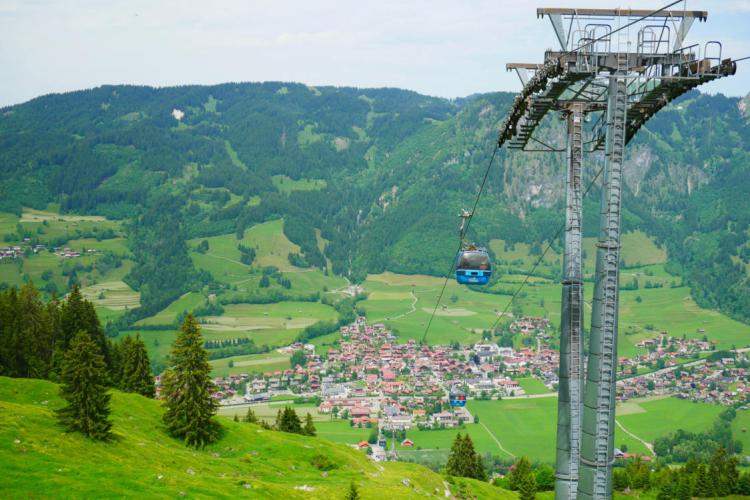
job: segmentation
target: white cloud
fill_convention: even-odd
[[[458,96],[493,90],[518,90],[517,78],[503,69],[506,62],[541,61],[544,50],[556,44],[548,19],[536,19],[537,6],[567,6],[571,1],[525,2],[502,0],[433,0],[354,2],[339,0],[300,1],[278,0],[220,0],[211,2],[126,0],[105,1],[0,1],[0,67],[4,68],[0,85],[0,105],[19,102],[44,93],[86,88],[106,83],[166,85],[231,81],[292,80],[318,85],[397,86],[435,95]],[[748,56],[750,0],[733,0],[716,5],[709,1],[705,7],[711,9],[708,22],[694,24],[695,40],[722,39],[725,55]],[[736,76],[711,86],[734,95],[750,91],[750,67]],[[653,1],[630,0],[628,8],[655,8]],[[601,6],[597,0],[573,1],[579,7]],[[689,9],[705,8],[698,2],[688,2]]]

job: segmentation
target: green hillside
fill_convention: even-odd
[[[6,242],[54,240],[62,245],[85,246],[96,244],[122,260],[121,273],[101,277],[90,258],[77,273],[80,282],[122,281],[139,294],[140,310],[134,313],[135,295],[130,296],[128,310],[107,309],[109,317],[127,316],[127,324],[155,315],[187,292],[255,285],[249,268],[273,266],[290,275],[293,288],[310,290],[310,283],[300,278],[305,270],[320,285],[324,269],[356,282],[383,271],[440,276],[447,270],[456,244],[457,211],[474,197],[500,123],[514,95],[507,93],[484,94],[456,100],[433,98],[398,89],[314,88],[299,84],[269,82],[164,88],[111,86],[43,97],[1,110],[0,126],[0,229]],[[735,99],[691,92],[652,117],[629,147],[625,178],[623,264],[630,268],[663,264],[677,282],[688,284],[695,303],[749,321],[750,213],[745,203],[750,187],[750,125]],[[490,246],[501,268],[509,273],[526,273],[561,223],[563,158],[559,155],[502,151],[491,174],[469,237]],[[47,256],[33,256],[21,268],[0,264],[0,283],[17,284],[28,278],[60,294],[69,288],[71,269],[56,268]],[[597,234],[598,190],[594,186],[584,204],[584,234],[591,243]],[[554,247],[536,273],[541,277],[559,280],[560,241],[552,241]],[[242,264],[237,245],[257,250],[254,264]],[[593,157],[583,178],[590,179],[597,161]],[[203,253],[194,250],[205,238],[211,248]],[[94,229],[112,231],[105,240],[93,234]],[[560,124],[545,123],[554,137]],[[178,120],[172,113],[176,108],[185,114]],[[43,283],[41,273],[53,270]]]
[[[364,453],[326,440],[264,430],[252,424],[238,423],[222,418],[223,436],[217,443],[203,450],[196,451],[167,436],[163,428],[159,403],[136,395],[114,392],[112,403],[115,439],[110,443],[93,442],[75,434],[66,434],[56,425],[52,412],[62,405],[56,385],[45,381],[1,378],[0,383],[0,467],[4,473],[0,485],[0,498],[49,498],[63,496],[85,498],[117,498],[128,497],[173,498],[180,496],[191,498],[225,498],[245,496],[253,498],[342,498],[351,481],[357,482],[363,498],[392,498],[443,497],[447,485],[444,478],[422,467],[404,463],[377,464],[368,460]],[[515,494],[471,480],[461,480],[470,494],[479,498],[516,498]],[[333,465],[332,470],[322,471],[311,464],[316,456],[325,456]]]

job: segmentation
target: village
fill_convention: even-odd
[[[317,354],[315,345],[295,343],[279,350],[286,353],[304,352],[304,364],[273,372],[231,375],[214,380],[219,390],[214,394],[223,406],[269,402],[274,396],[286,395],[317,404],[319,413],[350,420],[352,426],[407,430],[411,428],[434,429],[458,427],[474,420],[467,408],[451,408],[448,402],[449,393],[458,391],[473,399],[491,400],[528,397],[518,381],[520,377],[537,377],[552,393],[557,389],[558,352],[549,346],[550,322],[543,318],[524,317],[511,322],[509,330],[535,340],[524,348],[502,347],[489,341],[472,345],[430,346],[411,340],[400,344],[384,324],[368,324],[364,317],[359,317],[352,325],[340,327],[341,341],[322,355]],[[662,333],[637,345],[648,352],[619,360],[618,400],[671,394],[698,401],[728,405],[743,402],[750,389],[746,362],[729,358],[708,361],[700,355],[716,351],[715,342],[675,337]]]
[[[25,246],[16,245],[10,246],[0,247],[0,261],[7,259],[22,259],[39,253],[48,250],[47,246],[42,244],[29,244],[30,238],[24,238]],[[82,252],[77,251],[67,247],[56,247],[51,249],[51,252],[64,259],[81,257],[83,255],[89,255],[96,254],[96,249],[87,249]]]
[[[265,402],[280,394],[292,394],[302,399],[319,401],[318,413],[350,419],[354,426],[406,429],[417,428],[451,428],[474,420],[467,408],[450,408],[447,395],[456,390],[470,398],[491,400],[526,396],[516,377],[535,375],[552,391],[557,385],[556,371],[559,362],[557,352],[547,347],[513,349],[488,342],[466,346],[423,346],[412,340],[398,344],[394,335],[382,324],[369,325],[362,316],[355,323],[340,328],[341,340],[337,347],[329,349],[325,356],[317,355],[314,345],[293,344],[280,350],[289,354],[302,350],[305,354],[305,365],[278,371],[252,375],[243,374],[230,376],[215,380],[220,389],[215,395],[225,405]],[[517,324],[531,335],[530,321],[524,318]]]

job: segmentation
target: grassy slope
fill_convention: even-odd
[[[0,498],[56,497],[60,495],[95,498],[140,496],[172,499],[183,493],[189,497],[206,498],[246,496],[265,498],[342,498],[351,481],[357,481],[363,498],[411,498],[430,495],[443,496],[443,478],[422,467],[401,463],[375,464],[367,460],[363,453],[321,438],[311,438],[262,430],[253,425],[222,420],[224,434],[219,442],[201,451],[186,448],[182,443],[166,436],[160,420],[161,410],[159,404],[139,396],[113,392],[113,417],[116,440],[111,443],[96,443],[75,434],[65,434],[55,423],[52,410],[61,406],[56,385],[45,381],[0,378],[0,466],[3,471],[3,480],[0,484]],[[473,494],[480,498],[515,498],[514,494],[478,482],[467,480]],[[325,477],[310,464],[311,457],[322,453],[339,466]],[[308,493],[294,488],[306,484],[314,489]],[[408,478],[409,486],[401,482]]]
[[[669,280],[675,279],[665,274],[661,265],[654,265],[643,268],[629,269],[623,272],[638,276],[639,281],[666,282],[666,287],[634,290],[620,290],[620,332],[617,349],[620,355],[631,356],[644,351],[634,346],[641,340],[652,337],[663,330],[674,336],[685,335],[689,338],[700,338],[705,334],[722,348],[747,346],[750,327],[713,310],[699,308],[692,299],[688,287],[669,288]],[[378,275],[370,275],[363,285],[370,294],[360,305],[365,309],[371,322],[383,322],[397,330],[401,341],[421,338],[443,284],[443,279],[417,275],[408,276],[385,273]],[[496,311],[505,310],[511,296],[480,293],[449,280],[441,304],[447,306],[446,312],[439,309],[432,323],[427,340],[432,344],[445,344],[453,340],[469,343],[481,341],[480,332],[495,323]],[[533,278],[525,285],[524,294],[517,300],[524,314],[548,317],[555,328],[560,324],[560,284],[547,280]],[[513,290],[517,288],[519,275],[503,275],[499,286]],[[585,316],[589,317],[593,286],[587,282],[584,288],[586,302]],[[645,269],[653,276],[645,276]],[[418,300],[412,308],[414,297]]]

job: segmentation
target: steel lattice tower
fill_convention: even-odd
[[[560,361],[557,434],[556,499],[608,499],[612,497],[612,468],[614,444],[618,321],[619,260],[623,185],[623,162],[626,145],[650,117],[675,98],[703,83],[735,74],[736,62],[722,58],[722,44],[714,41],[699,45],[685,45],[685,39],[694,20],[706,21],[707,11],[544,8],[537,10],[537,17],[549,17],[561,50],[547,50],[543,64],[508,64],[507,69],[517,71],[523,86],[499,132],[498,145],[525,151],[567,152],[566,199],[561,317]],[[583,153],[604,150],[599,236],[596,246],[596,263],[588,356],[584,378],[583,340],[582,189]],[[563,146],[549,145],[538,126],[550,110],[565,113],[567,120],[567,144]]]

